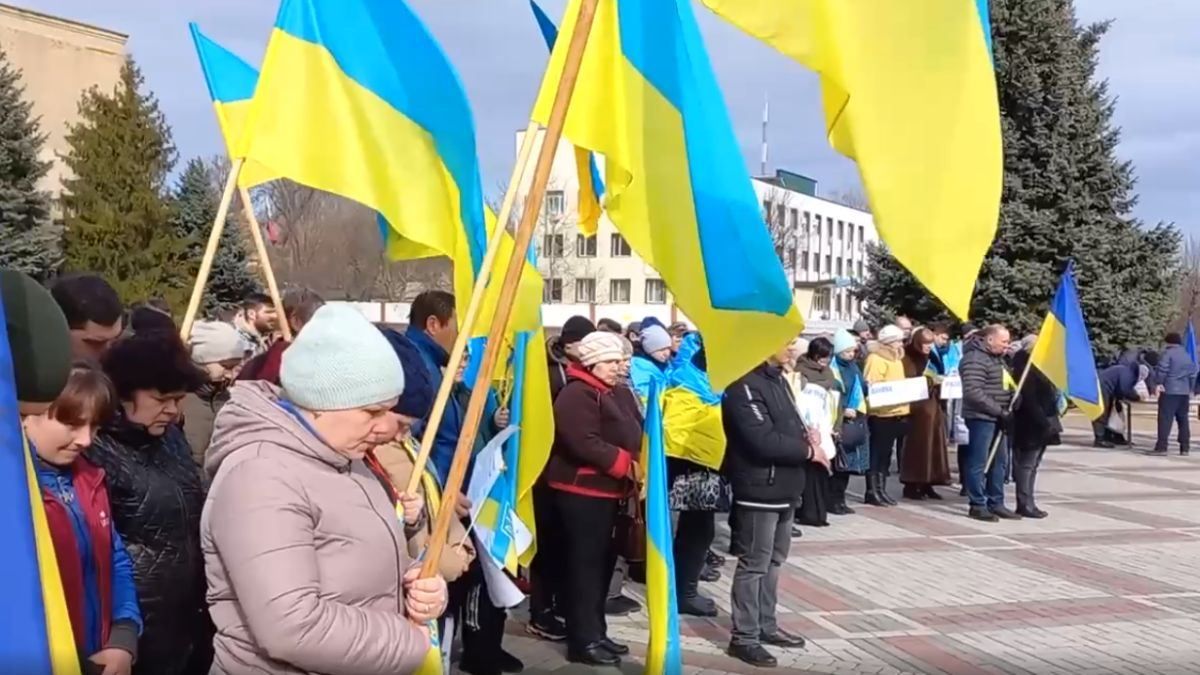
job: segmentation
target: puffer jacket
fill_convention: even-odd
[[[163,436],[153,436],[120,415],[96,436],[85,457],[105,471],[114,526],[123,539],[133,566],[136,589],[145,627],[140,639],[137,672],[170,675],[195,667],[196,659],[205,660],[210,648],[203,563],[199,532],[204,490],[182,429],[171,425]]]
[[[1038,368],[1031,368],[1015,405],[1012,441],[1015,448],[1019,450],[1036,450],[1049,446],[1061,444],[1061,433],[1063,429],[1059,416],[1058,403],[1059,391]],[[1031,355],[1029,350],[1022,350],[1012,357],[1014,369],[1023,371]]]
[[[621,387],[610,387],[579,366],[573,365],[568,368],[568,382],[554,402],[555,438],[544,474],[544,481],[553,489],[592,497],[618,499],[628,495],[633,484],[629,477],[630,466],[640,455],[643,431],[642,421],[633,405],[632,394],[624,394]]]
[[[1197,367],[1184,347],[1180,345],[1168,345],[1161,351],[1155,371],[1157,384],[1163,387],[1165,395],[1191,395],[1195,387],[1197,371]]]
[[[805,482],[805,465],[813,456],[793,395],[779,367],[763,364],[733,383],[726,391],[722,405],[723,421],[727,439],[725,471],[732,485],[735,501],[743,507],[770,510],[784,510],[798,506],[803,494]]]
[[[982,339],[972,339],[965,344],[963,357],[959,369],[963,389],[962,414],[964,420],[974,420],[997,421],[1008,409],[1013,392],[1005,386],[1005,369],[1004,356],[990,353]]]
[[[413,673],[430,647],[425,634],[405,617],[402,578],[410,563],[400,525],[384,488],[362,461],[350,461],[324,444],[280,399],[280,391],[266,382],[236,384],[229,402],[218,415],[205,469],[213,478],[203,517],[202,534],[211,609],[216,628],[214,673],[328,674]]]

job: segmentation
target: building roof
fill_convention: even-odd
[[[118,42],[123,45],[128,39],[129,35],[124,33],[67,18],[52,15],[8,4],[0,3],[0,15],[7,15],[33,23],[38,23],[60,29]]]

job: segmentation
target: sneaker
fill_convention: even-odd
[[[968,516],[973,519],[985,522],[998,522],[999,518],[993,513],[985,508],[979,507],[970,507]]]
[[[565,624],[563,621],[551,614],[547,616],[531,619],[527,625],[527,632],[540,639],[552,642],[561,642],[565,640],[567,636]]]
[[[626,616],[640,610],[642,606],[638,602],[624,595],[621,595],[607,600],[605,606],[605,614],[609,616],[620,617]]]
[[[1110,449],[1115,448],[1115,445],[1111,442],[1107,440],[1095,440],[1093,445],[1097,448]]]
[[[737,645],[731,644],[727,649],[726,653],[731,657],[737,659],[754,667],[763,668],[773,668],[777,666],[777,659],[759,644],[749,645]]]
[[[706,564],[712,567],[723,567],[726,561],[725,557],[718,554],[711,549],[706,552]]]
[[[991,513],[1000,519],[1011,520],[1017,520],[1022,519],[1020,515],[1004,506],[1000,506],[989,509]]]
[[[677,605],[679,614],[700,617],[714,617],[718,616],[718,609],[715,601],[709,598],[703,596],[696,594],[677,598]]]
[[[720,570],[710,566],[706,566],[702,571],[700,575],[699,580],[704,582],[711,583],[718,581],[721,579],[722,574]]]

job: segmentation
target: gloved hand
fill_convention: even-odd
[[[997,422],[998,430],[1007,434],[1011,432],[1012,428],[1012,414],[1007,411],[1002,413]]]

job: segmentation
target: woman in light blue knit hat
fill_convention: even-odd
[[[347,306],[330,305],[320,308],[282,357],[281,389],[262,381],[237,383],[217,418],[205,468],[214,477],[203,512],[201,537],[208,578],[208,597],[216,630],[214,672],[412,673],[419,667],[431,645],[427,624],[443,614],[447,589],[441,577],[417,580],[418,566],[408,557],[406,535],[422,527],[425,517],[420,499],[405,496],[403,529],[384,486],[361,460],[377,446],[396,438],[400,426],[393,409],[404,389],[404,369],[386,338],[357,311]]]

